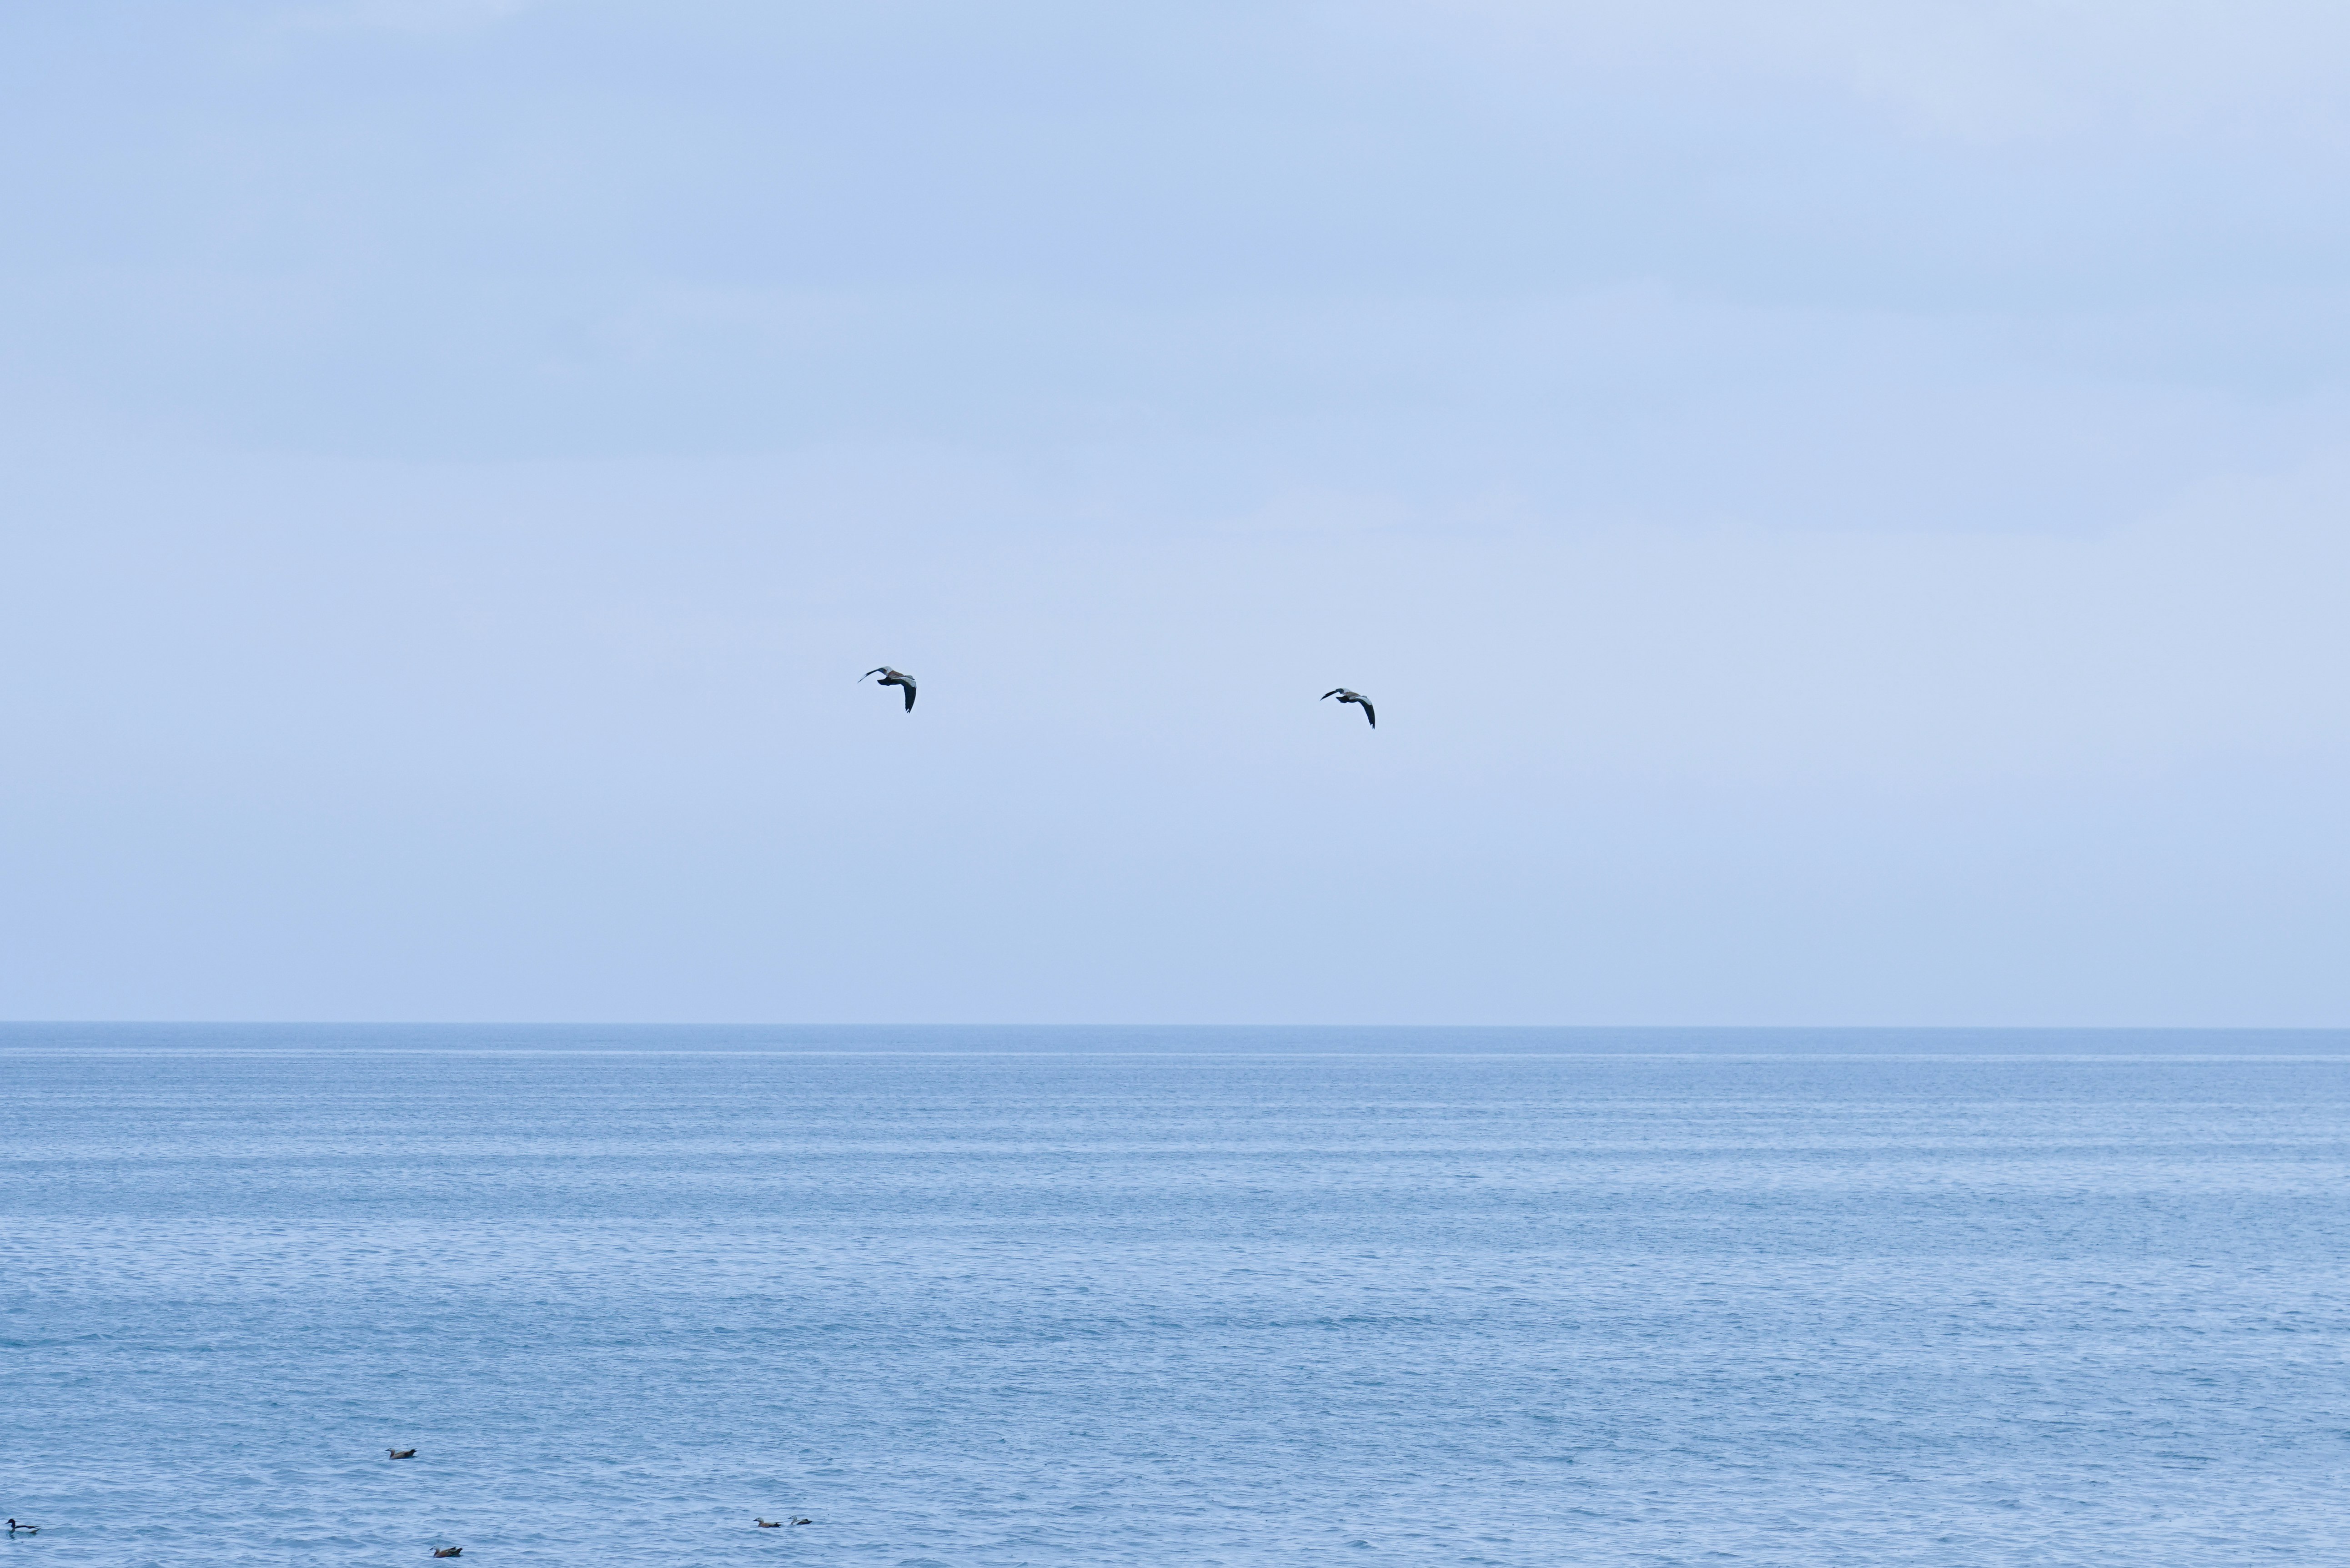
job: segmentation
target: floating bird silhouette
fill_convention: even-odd
[[[792,1518],[789,1522],[793,1525],[811,1525],[814,1521],[809,1518],[804,1516]]]
[[[403,1449],[387,1449],[388,1457],[392,1459],[399,1459],[413,1458],[418,1450],[414,1447]]]
[[[904,689],[904,708],[907,712],[911,712],[916,698],[916,683],[913,679],[899,671],[885,666],[866,672],[858,680],[879,674],[883,678],[877,683],[882,687],[899,686]]]
[[[1323,701],[1336,695],[1343,704],[1352,703],[1362,706],[1371,727],[1376,728],[1376,711],[1371,701],[1360,693],[1342,687],[1323,694]]]
[[[6,1521],[6,1530],[11,1536],[20,1533],[30,1534],[36,1534],[39,1529],[37,1525],[20,1521],[11,1516]]]
[[[453,1558],[461,1556],[463,1549],[458,1545],[445,1548],[435,1549],[432,1555],[436,1558]]]
[[[754,1519],[754,1524],[761,1528],[782,1528],[781,1521],[765,1521],[763,1517]]]

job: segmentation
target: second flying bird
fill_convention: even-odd
[[[1323,701],[1336,695],[1343,704],[1357,704],[1363,707],[1371,728],[1376,729],[1376,711],[1370,701],[1361,693],[1341,687],[1323,694]]]
[[[898,686],[904,688],[904,711],[910,713],[914,707],[917,692],[915,680],[903,673],[885,666],[866,672],[858,680],[879,674],[883,678],[877,683],[882,687]]]

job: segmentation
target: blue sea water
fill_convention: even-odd
[[[0,1028],[0,1510],[47,1527],[0,1547],[0,1564],[411,1563],[448,1542],[479,1564],[2210,1564],[2350,1563],[2350,1036],[2317,1034],[95,1027]]]

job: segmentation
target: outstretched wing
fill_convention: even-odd
[[[901,682],[904,687],[905,696],[904,711],[910,712],[915,705],[916,694],[916,683],[910,680],[905,680]]]
[[[860,681],[876,674],[887,673],[888,667],[876,667],[878,668],[868,671],[858,678]]]
[[[1321,700],[1326,700],[1332,696],[1340,694],[1345,689],[1337,688],[1323,694]]]
[[[1367,717],[1370,723],[1371,727],[1376,728],[1376,711],[1372,703],[1367,699],[1357,699],[1365,709]]]

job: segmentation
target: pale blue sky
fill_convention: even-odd
[[[2305,4],[1193,4],[1180,6],[197,1],[11,8],[0,24],[0,1017],[2344,1024],[2350,1000],[2350,12]],[[854,677],[887,660],[923,681],[914,716]],[[1379,731],[1315,696],[1343,682],[1379,701]]]

